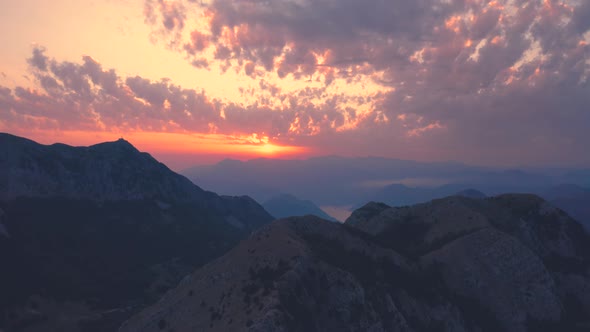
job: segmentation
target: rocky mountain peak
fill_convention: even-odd
[[[108,150],[115,151],[123,151],[132,153],[139,152],[131,143],[123,138],[120,138],[115,141],[101,143],[88,147],[91,149],[98,149],[102,148],[108,151]]]

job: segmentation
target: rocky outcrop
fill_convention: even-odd
[[[506,195],[486,199],[455,196],[406,208],[391,208],[383,204],[372,203],[356,211],[343,226],[309,216],[276,221],[262,228],[226,255],[192,274],[160,301],[127,321],[120,331],[322,331],[528,331],[583,330],[590,321],[590,303],[589,237],[574,220],[537,197],[528,195]]]
[[[421,260],[422,264],[438,264],[443,272],[444,283],[455,293],[483,304],[493,315],[505,330],[525,331],[528,319],[557,321],[561,319],[562,306],[553,280],[541,260],[526,247],[515,239],[491,228],[485,228],[457,239],[442,248],[427,254]]]
[[[184,279],[176,289],[170,292],[159,302],[124,324],[121,331],[159,331],[168,327],[179,331],[200,330],[227,331],[266,331],[317,330],[332,331],[349,329],[383,331],[391,327],[408,330],[408,324],[390,296],[379,292],[383,284],[368,288],[374,273],[380,273],[379,278],[384,281],[388,276],[407,269],[405,259],[389,249],[378,247],[350,229],[310,216],[276,222],[258,231],[227,255]],[[390,270],[377,271],[381,265]]]
[[[578,326],[572,321],[586,321],[583,316],[590,312],[588,293],[583,292],[590,277],[590,240],[582,226],[560,210],[535,195],[508,194],[484,199],[473,199],[455,196],[405,208],[388,208],[365,219],[351,218],[346,223],[373,235],[384,245],[405,253],[423,265],[436,264],[443,272],[445,283],[456,293],[486,304],[506,329],[517,331],[532,326],[551,326],[571,323],[570,328]]]

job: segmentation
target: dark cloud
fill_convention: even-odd
[[[582,33],[587,32],[590,28],[590,2],[586,1],[582,1],[580,5],[576,7],[572,17],[572,26],[576,33]]]
[[[220,66],[241,65],[245,74],[254,78],[254,68],[260,68],[282,79],[308,79],[321,76],[326,86],[338,79],[360,83],[366,76],[391,91],[368,103],[373,105],[372,113],[346,133],[330,131],[320,125],[325,134],[315,136],[317,145],[325,137],[349,135],[382,146],[373,140],[379,127],[388,140],[403,144],[420,142],[431,151],[446,151],[447,155],[460,159],[472,154],[484,158],[485,153],[499,157],[505,151],[505,157],[532,160],[562,156],[567,150],[570,159],[589,161],[582,154],[582,142],[588,141],[589,95],[590,49],[585,36],[590,28],[590,3],[586,1],[525,0],[505,1],[390,1],[372,0],[244,1],[214,0],[204,14],[210,20],[209,30],[194,31],[187,55],[192,56],[212,48]],[[318,112],[327,112],[327,108],[315,107],[311,110],[299,105],[306,113],[298,122],[316,123]],[[328,102],[341,117],[347,117],[345,102]],[[313,135],[308,127],[301,135]],[[254,113],[238,113],[256,117]],[[368,133],[362,128],[373,128]]]
[[[33,54],[31,58],[27,59],[28,63],[32,66],[42,71],[46,71],[48,67],[48,59],[45,55],[45,49],[40,47],[35,47],[33,50]]]

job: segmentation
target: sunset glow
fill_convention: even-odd
[[[4,4],[0,16],[0,85],[0,130],[50,143],[59,141],[82,146],[123,136],[143,150],[162,153],[217,156],[207,160],[220,160],[226,157],[253,158],[261,157],[294,158],[325,154],[368,155],[425,160],[455,160],[474,163],[590,165],[587,152],[590,94],[590,3],[586,1],[525,0],[401,2],[393,1],[304,2],[281,0],[263,2],[222,0],[68,1],[23,0]]]
[[[105,141],[115,141],[121,138],[130,142],[139,149],[143,151],[149,151],[156,155],[163,153],[169,154],[204,155],[216,155],[220,158],[250,159],[254,156],[274,157],[276,156],[296,158],[306,155],[310,150],[303,147],[278,145],[268,142],[254,143],[250,137],[227,136],[211,134],[201,135],[185,133],[149,132],[132,131],[122,132],[88,131],[52,131],[36,130],[28,133],[39,142],[45,144],[52,144],[57,141],[76,146],[86,146]]]

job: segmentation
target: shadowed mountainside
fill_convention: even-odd
[[[590,326],[590,238],[580,225],[562,211],[533,195],[504,195],[482,199],[455,196],[409,207],[393,208],[381,203],[371,203],[354,212],[344,225],[328,222],[312,216],[291,218],[276,221],[262,228],[223,257],[203,267],[184,279],[179,286],[169,292],[157,303],[131,318],[120,328],[121,332],[144,331],[341,331],[553,331],[557,330],[584,331]]]
[[[250,197],[221,196],[205,191],[123,140],[86,147],[73,147],[61,144],[45,146],[26,139],[0,133],[0,261],[3,265],[0,282],[0,327],[8,331],[114,331],[122,320],[159,297],[189,272],[226,252],[249,233],[274,219]]]

